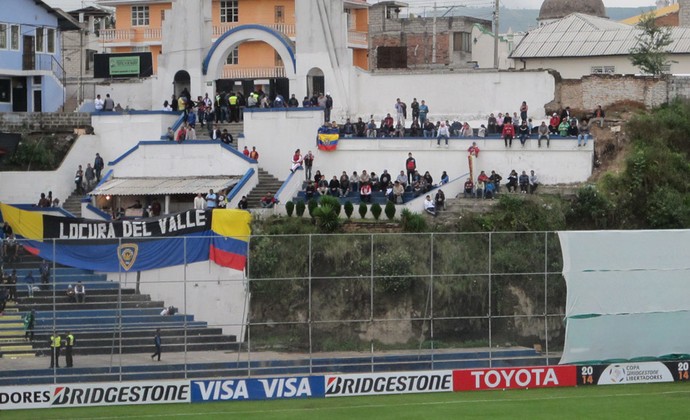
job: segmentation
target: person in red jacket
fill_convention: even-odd
[[[561,121],[557,113],[553,113],[553,114],[549,122],[549,132],[552,134],[557,134],[558,132],[558,128],[561,122]]]
[[[512,141],[514,137],[515,133],[513,124],[508,123],[504,123],[503,128],[502,136],[504,140],[505,146],[506,147],[512,147]]]

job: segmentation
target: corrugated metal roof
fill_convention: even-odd
[[[177,178],[173,177],[159,178],[117,178],[107,181],[102,185],[89,193],[91,195],[109,195],[113,196],[148,195],[166,195],[207,193],[211,188],[215,191],[222,190],[237,183],[241,178],[241,176],[220,176],[218,177],[191,177]]]
[[[513,52],[511,58],[578,57],[606,56],[617,55],[629,55],[630,50],[637,45],[637,38],[641,31],[636,27],[589,15],[574,13],[560,20],[546,25],[528,33],[522,40]],[[690,53],[690,28],[671,28],[673,42],[667,47],[667,51],[672,54],[685,54]]]

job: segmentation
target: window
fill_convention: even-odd
[[[238,0],[229,0],[227,1],[221,1],[220,8],[220,15],[221,23],[238,22]]]
[[[231,65],[237,65],[239,62],[239,56],[238,51],[239,53],[239,47],[235,47],[229,54],[226,60],[226,64]]]
[[[472,46],[471,33],[467,32],[455,32],[453,35],[453,50],[457,52],[472,53]]]
[[[615,66],[592,66],[591,69],[591,74],[615,74]]]
[[[56,46],[55,44],[56,40],[55,35],[55,29],[51,28],[47,28],[47,52],[53,54],[55,53]]]
[[[7,24],[1,23],[0,24],[0,49],[7,49],[8,44],[7,41],[7,36],[8,34],[7,29]]]
[[[10,49],[14,50],[18,50],[20,49],[19,40],[20,30],[20,26],[18,25],[11,25],[10,28]]]
[[[131,26],[149,26],[149,6],[131,6]]]
[[[44,46],[45,42],[44,37],[44,28],[38,27],[37,27],[35,31],[35,51],[40,53],[44,51]]]
[[[284,11],[284,6],[275,6],[275,23],[283,23],[285,22]]]
[[[161,12],[161,22],[165,21],[165,9],[162,9]]]

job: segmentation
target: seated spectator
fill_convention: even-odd
[[[403,189],[406,189],[407,188],[408,178],[404,171],[402,170],[401,170],[399,175],[397,176],[396,181],[400,183],[402,185]]]
[[[320,172],[320,170],[317,170],[314,176],[314,182],[318,188],[318,186],[320,181],[323,177],[323,176]]]
[[[436,131],[435,126],[431,121],[427,119],[424,124],[423,129],[423,134],[424,138],[432,138],[436,137]]]
[[[425,198],[424,204],[424,208],[427,213],[433,216],[436,216],[436,212],[434,203],[429,195],[428,194]]]
[[[85,288],[81,281],[78,281],[74,288],[74,293],[76,298],[76,302],[79,303],[84,303],[85,301]]]
[[[579,132],[578,128],[579,126],[578,119],[572,116],[569,120],[569,126],[568,135],[571,136],[575,137],[577,136]]]
[[[524,147],[527,139],[529,139],[530,135],[530,131],[526,121],[523,120],[520,125],[518,130],[519,134],[519,139],[522,146],[523,147]]]
[[[583,146],[587,146],[587,142],[589,137],[590,130],[590,126],[587,120],[585,118],[579,122],[577,139],[578,141],[577,146],[579,147]],[[581,139],[584,142],[581,145]]]
[[[388,187],[388,186],[391,182],[391,177],[386,168],[384,170],[379,180],[381,187],[382,190]]]
[[[267,192],[265,196],[261,198],[260,203],[261,207],[264,208],[273,208],[277,201],[271,192]]]
[[[450,131],[452,136],[457,137],[463,136],[462,135],[463,126],[459,121],[455,120],[450,126]]]
[[[402,204],[405,202],[404,201],[403,197],[405,192],[405,188],[403,184],[397,180],[396,180],[394,184],[392,192],[393,194],[393,200],[390,201],[392,201],[396,204]]]
[[[390,137],[394,131],[395,124],[394,120],[390,114],[388,113],[386,117],[382,120],[381,130],[385,133],[384,137]]]
[[[355,129],[356,135],[357,137],[362,138],[366,136],[366,127],[367,129],[366,123],[364,123],[361,117],[360,117],[355,125]]]
[[[448,142],[450,134],[449,131],[448,127],[445,122],[441,122],[438,130],[437,137],[437,147],[440,147],[441,141],[443,139],[445,140],[445,144],[447,148],[448,146]]]
[[[319,195],[323,196],[327,194],[329,189],[329,184],[328,180],[326,180],[324,176],[319,179],[317,190],[319,194]]]
[[[0,284],[0,315],[4,315],[4,313],[7,301],[8,300],[7,293],[5,286],[1,283]]]
[[[489,175],[489,177],[490,181],[494,184],[495,188],[495,190],[494,194],[498,194],[500,186],[500,182],[503,178],[493,170],[492,169],[490,177]]]
[[[515,192],[517,191],[518,183],[518,175],[516,171],[512,170],[509,175],[508,177],[508,181],[507,186],[508,192]]]
[[[73,286],[70,283],[68,286],[65,294],[69,302],[74,303],[76,303],[76,297]]]
[[[528,193],[529,185],[529,177],[526,173],[526,171],[522,171],[522,173],[519,177],[520,192],[526,194]]]
[[[186,127],[183,125],[178,131],[177,135],[176,140],[178,143],[182,143],[186,138]]]
[[[434,200],[435,204],[435,208],[439,211],[445,209],[445,196],[444,192],[440,189],[439,189],[436,194]]]
[[[449,182],[449,177],[445,170],[443,172],[440,179],[439,186],[446,184]]]
[[[360,188],[360,198],[361,202],[371,203],[371,196],[372,192],[371,185],[369,182],[362,182]]]
[[[463,192],[463,197],[465,198],[472,197],[474,194],[474,184],[471,178],[467,178],[466,182],[464,183]]]
[[[496,187],[494,183],[492,182],[487,182],[486,184],[485,182],[484,197],[486,199],[493,199],[495,195]]]
[[[414,119],[410,127],[410,136],[413,137],[421,137],[421,128],[419,123],[417,119]]]
[[[160,314],[162,316],[170,316],[175,315],[178,311],[179,310],[175,307],[171,305],[171,306],[163,308],[163,309]]]
[[[345,123],[340,130],[341,133],[344,138],[350,138],[354,137],[355,132],[355,128],[352,123],[351,123],[349,118],[347,118]]]
[[[366,135],[366,137],[371,138],[376,138],[377,136],[377,130],[375,121],[372,118],[367,126]]]
[[[553,114],[549,122],[549,124],[548,128],[550,133],[553,134],[558,134],[559,130],[559,126],[561,122],[560,118],[559,118],[557,113],[553,113]]]
[[[3,252],[4,260],[9,263],[17,262],[18,258],[18,250],[19,246],[14,233],[10,233],[3,241]],[[6,227],[10,225],[6,223]]]
[[[530,171],[529,182],[529,193],[533,195],[536,191],[539,184],[538,179],[533,169]]]
[[[242,196],[238,204],[237,208],[243,210],[247,210],[248,208],[248,201],[246,196]]]
[[[313,182],[312,181],[308,181],[305,190],[305,197],[307,201],[311,200],[315,196],[316,192],[316,188]]]
[[[415,197],[417,197],[427,192],[427,187],[426,182],[424,178],[420,176],[418,176],[414,179],[412,189]]]
[[[330,181],[328,186],[329,190],[329,194],[334,197],[339,197],[340,195],[340,183],[337,177],[337,176],[334,175],[332,179]]]
[[[346,197],[350,191],[350,181],[346,171],[343,171],[341,176],[340,179],[340,197]]]
[[[379,191],[381,187],[380,185],[379,178],[376,174],[375,172],[371,172],[369,176],[370,179],[369,182],[371,184],[371,188],[373,192]]]
[[[559,135],[562,137],[567,137],[569,133],[570,129],[570,125],[568,119],[563,119],[559,125],[558,128]]]
[[[493,113],[491,113],[487,121],[487,125],[486,130],[489,134],[494,134],[498,133],[497,124],[497,120]],[[484,125],[481,126],[484,127]]]
[[[503,130],[504,121],[503,114],[499,112],[496,118],[497,129],[496,133],[501,134]]]
[[[487,128],[482,124],[478,130],[477,136],[481,138],[485,138],[487,134]]]
[[[395,130],[393,134],[394,137],[401,138],[405,137],[405,129],[403,125],[399,122],[398,122],[395,127]]]
[[[433,186],[433,178],[430,174],[429,171],[426,171],[423,177],[427,186],[427,191],[431,189]]]
[[[462,127],[461,136],[464,137],[472,137],[473,135],[473,130],[469,124],[470,123],[465,122]]]
[[[538,128],[538,147],[542,147],[541,146],[542,139],[546,139],[546,142],[548,148],[550,145],[549,127],[547,127],[545,122],[543,120],[541,124]]]
[[[52,203],[50,202],[52,201],[45,197],[47,196],[44,194],[46,193],[42,193],[41,192],[39,201],[37,205],[39,206],[37,207],[50,207]]]
[[[303,158],[300,149],[296,149],[293,155],[291,162],[291,170],[290,168],[291,173],[294,173],[297,169],[302,168]]]

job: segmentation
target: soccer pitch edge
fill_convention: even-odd
[[[308,399],[220,402],[196,404],[175,404],[72,408],[57,408],[37,410],[22,410],[0,413],[0,418],[23,419],[49,419],[60,418],[106,420],[115,419],[153,419],[165,417],[186,418],[223,419],[235,417],[245,419],[378,419],[487,417],[496,418],[584,418],[679,418],[688,415],[690,403],[690,384],[676,383],[619,385],[563,388],[552,388],[502,391],[498,390],[444,393],[349,397],[330,399]]]

